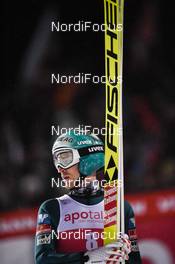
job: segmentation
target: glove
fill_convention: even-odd
[[[129,256],[128,256],[131,251],[131,243],[127,234],[122,234],[122,232],[117,240],[117,242],[112,243],[105,246],[105,250],[107,255],[106,261],[107,260],[106,264],[118,263],[129,259]],[[112,263],[111,262],[112,260]]]
[[[129,258],[128,254],[131,252],[131,243],[129,239],[127,234],[120,234],[120,235],[116,242],[114,242],[105,246],[85,253],[85,256],[88,256],[87,261],[84,262],[87,264],[91,264],[95,263],[102,264],[118,264],[123,261],[126,260],[130,259]]]

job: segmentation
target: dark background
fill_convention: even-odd
[[[0,103],[0,114],[1,118],[0,135],[0,207],[2,211],[24,207],[38,206],[42,201],[60,194],[57,188],[51,188],[51,177],[58,177],[53,165],[51,153],[51,147],[56,135],[51,135],[51,126],[70,127],[82,124],[100,128],[104,126],[105,104],[105,86],[101,84],[97,85],[90,83],[81,85],[71,84],[51,84],[51,73],[59,73],[65,75],[74,75],[78,73],[91,73],[99,76],[104,75],[104,33],[86,32],[51,32],[51,21],[60,21],[60,23],[75,23],[79,21],[90,21],[94,23],[103,23],[103,1],[96,0],[86,1],[33,1],[13,2],[8,0],[3,3],[3,15],[2,20],[3,30],[1,40],[3,44],[1,51],[3,60],[2,67],[2,77]],[[125,193],[132,193],[170,188],[175,186],[175,118],[174,89],[175,85],[174,68],[175,53],[174,44],[174,17],[173,8],[163,1],[134,1],[125,1],[124,36],[124,67],[123,76],[124,110],[124,141],[125,163]]]

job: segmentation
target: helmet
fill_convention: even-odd
[[[68,132],[59,136],[53,145],[52,152],[54,163],[57,170],[59,167],[64,168],[68,168],[76,164],[78,164],[81,176],[88,176],[90,175],[104,166],[104,145],[102,141],[94,134],[89,134],[77,133],[72,130]]]

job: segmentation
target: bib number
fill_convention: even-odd
[[[86,248],[88,251],[98,248],[98,244],[97,240],[98,238],[98,234],[94,233],[88,233],[86,236]]]

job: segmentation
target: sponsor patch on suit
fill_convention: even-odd
[[[38,235],[37,238],[37,246],[40,245],[46,244],[50,244],[51,242],[51,234],[40,234],[42,235]]]
[[[51,223],[50,218],[48,214],[39,214],[38,217],[38,224],[50,224]]]

